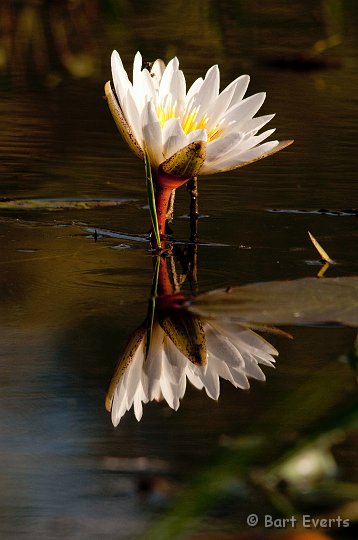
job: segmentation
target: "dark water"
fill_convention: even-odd
[[[312,391],[337,395],[321,414],[353,402],[357,387],[352,369],[337,359],[351,349],[356,331],[346,328],[293,328],[294,341],[272,335],[268,339],[281,351],[275,371],[266,368],[267,383],[253,382],[250,392],[239,391],[224,382],[218,404],[190,387],[176,413],[158,403],[146,405],[140,424],[129,411],[115,430],[104,407],[105,391],[118,356],[129,335],[144,318],[152,276],[152,258],[144,235],[149,226],[142,164],[126,149],[102,100],[103,84],[110,77],[109,56],[115,46],[129,64],[137,48],[150,58],[177,54],[189,81],[201,75],[213,64],[219,62],[223,86],[243,71],[252,74],[249,92],[267,90],[263,114],[277,112],[272,123],[279,139],[294,138],[296,144],[276,156],[235,172],[199,179],[201,219],[199,223],[198,278],[200,291],[249,282],[315,276],[320,267],[317,255],[306,233],[310,229],[337,263],[328,270],[328,276],[357,275],[357,183],[358,155],[355,146],[358,78],[355,4],[342,3],[342,43],[323,55],[340,65],[316,69],[285,69],[272,64],[272,60],[292,57],[326,36],[337,21],[323,19],[319,4],[313,9],[310,2],[266,2],[264,7],[233,2],[206,3],[158,2],[154,10],[147,4],[114,2],[98,12],[94,53],[98,66],[92,78],[78,79],[65,75],[52,88],[30,69],[25,82],[16,71],[11,83],[4,73],[0,90],[2,198],[14,199],[121,199],[117,208],[56,211],[42,209],[0,210],[1,257],[0,262],[1,305],[0,422],[1,481],[0,538],[52,539],[61,538],[132,538],[153,519],[153,502],[138,495],[141,477],[165,478],[169,485],[185,483],[189,474],[198,472],[216,452],[223,435],[244,435],[272,404],[286,403],[289,396],[312,377]],[[352,432],[337,459],[342,480],[358,481],[353,449],[356,436]],[[182,188],[176,201],[175,237],[185,240],[189,236],[187,192]],[[290,434],[293,428],[286,413],[261,426],[258,435],[278,430]],[[92,231],[102,232],[95,243]]]

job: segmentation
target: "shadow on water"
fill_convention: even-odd
[[[356,539],[357,507],[357,328],[356,187],[357,153],[354,147],[357,74],[356,4],[337,1],[244,3],[240,2],[128,2],[85,0],[73,2],[25,1],[0,3],[0,90],[2,181],[0,204],[0,339],[0,441],[1,471],[0,537],[6,539],[171,538],[246,539],[276,538],[298,540],[304,516],[309,515],[305,538]],[[127,67],[138,48],[146,59],[179,57],[191,82],[218,61],[223,86],[244,71],[253,75],[251,92],[268,91],[266,113],[277,112],[279,138],[295,138],[295,147],[280,158],[273,157],[244,171],[199,179],[200,242],[174,241],[167,256],[154,259],[148,241],[149,222],[142,164],[129,154],[114,128],[103,97],[103,82],[109,78],[109,58],[113,48],[119,49]],[[188,236],[188,195],[182,188],[176,199],[175,234],[178,240]],[[322,264],[306,236],[310,229],[335,260],[321,280],[314,278]],[[264,528],[266,514],[277,518],[276,527]],[[252,529],[246,518],[256,513],[259,527]],[[106,401],[116,428],[104,406],[106,389],[113,374]]]

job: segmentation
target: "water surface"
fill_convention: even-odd
[[[218,404],[190,387],[177,413],[160,404],[147,404],[140,424],[129,412],[115,430],[104,407],[105,391],[120,352],[133,329],[144,320],[152,276],[152,257],[145,235],[149,228],[143,166],[122,143],[102,97],[104,81],[110,77],[109,56],[115,45],[129,67],[137,48],[148,58],[178,56],[190,82],[218,61],[224,86],[240,73],[249,72],[253,78],[248,92],[268,91],[262,114],[274,112],[278,139],[295,138],[295,144],[282,153],[238,171],[199,179],[200,199],[198,282],[200,291],[250,282],[315,276],[320,267],[317,255],[307,236],[310,229],[337,263],[328,270],[329,276],[358,274],[356,214],[358,199],[356,183],[357,153],[354,147],[357,107],[357,45],[354,22],[355,6],[344,5],[345,24],[342,44],[327,54],[339,59],[340,67],[306,71],[273,67],[271,60],[300,52],[325,35],[325,25],[317,26],[318,13],[309,2],[269,2],[265,8],[254,5],[251,10],[237,2],[187,4],[168,2],[156,4],[155,10],[147,4],[124,6],[114,16],[100,10],[96,34],[98,69],[92,78],[81,80],[64,75],[56,87],[47,88],[30,70],[29,80],[18,84],[3,77],[0,89],[2,185],[2,199],[121,199],[117,208],[89,210],[1,210],[0,219],[1,372],[0,445],[3,484],[0,523],[1,538],[131,538],[153,518],[153,504],[139,496],[140,480],[144,477],[165,478],[170,486],[180,485],[212,460],[224,435],[237,436],[249,432],[252,424],[273,404],[283,403],[307,380],[326,373],[317,383],[317,392],[329,387],[337,397],[321,414],[328,416],[331,408],[354,402],[357,384],[349,366],[336,360],[351,349],[356,330],[345,328],[290,328],[294,341],[275,336],[267,337],[281,351],[276,370],[266,369],[267,383],[253,382],[250,392],[239,391],[224,382]],[[177,196],[174,237],[184,241],[189,237],[188,196],[184,187]],[[258,436],[276,430],[292,435],[300,421],[285,415],[257,428]],[[341,456],[337,458],[343,480],[358,477],[354,459]],[[335,210],[336,214],[317,212],[322,209]],[[99,230],[97,242],[92,233]]]

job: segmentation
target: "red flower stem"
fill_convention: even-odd
[[[171,187],[167,187],[163,185],[157,185],[155,196],[156,207],[158,222],[159,232],[161,236],[165,234],[165,229],[167,212],[169,201],[171,195],[172,189]]]
[[[166,257],[161,257],[160,260],[158,283],[158,296],[169,295],[174,294],[174,288],[171,281],[168,270],[168,265]]]
[[[153,173],[153,177],[155,178],[155,185],[156,189],[155,198],[157,215],[159,232],[161,236],[165,234],[165,227],[169,202],[172,191],[179,187],[185,183],[190,179],[188,178],[181,178],[170,175],[163,172],[159,170],[155,177]]]
[[[157,313],[158,314],[180,307],[187,298],[183,293],[175,292],[175,289],[169,274],[168,263],[170,258],[161,256],[160,261],[157,289],[156,305]]]

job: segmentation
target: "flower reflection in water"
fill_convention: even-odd
[[[262,337],[250,329],[230,322],[212,319],[207,320],[189,312],[181,305],[185,297],[181,294],[173,294],[173,290],[169,290],[169,280],[167,264],[168,259],[160,258],[158,289],[149,346],[147,350],[148,328],[148,320],[134,332],[121,356],[109,387],[106,400],[106,409],[111,412],[113,425],[117,426],[124,414],[133,407],[135,416],[139,422],[143,413],[143,404],[153,400],[159,401],[164,399],[172,409],[177,410],[186,391],[187,381],[200,390],[204,388],[210,398],[218,400],[220,392],[220,378],[230,381],[237,388],[248,389],[250,385],[248,378],[252,378],[264,381],[265,375],[260,366],[274,366],[277,350]]]

